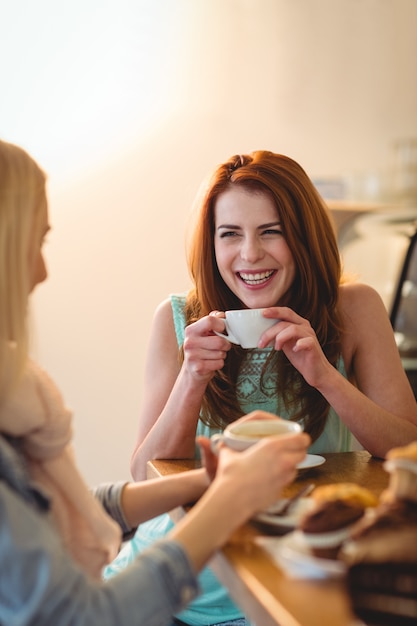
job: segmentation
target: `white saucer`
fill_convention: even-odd
[[[310,469],[322,465],[326,460],[323,456],[312,454],[307,454],[303,461],[297,465],[297,469],[300,470]]]
[[[343,577],[346,572],[346,566],[342,561],[330,559],[317,558],[311,555],[310,550],[305,541],[301,531],[296,530],[280,538],[267,537],[263,536],[256,539],[257,543],[270,553],[270,554],[290,577],[294,578],[313,579],[337,579]]]

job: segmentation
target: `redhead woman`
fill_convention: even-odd
[[[293,159],[267,151],[256,151],[251,154],[234,156],[216,168],[202,200],[189,252],[189,267],[194,284],[186,295],[174,295],[160,305],[155,313],[146,367],[143,402],[139,420],[138,435],[131,465],[134,478],[144,478],[146,463],[151,458],[193,457],[195,453],[195,434],[213,434],[241,415],[257,408],[300,422],[312,440],[309,452],[345,452],[358,444],[375,456],[383,457],[390,448],[404,445],[417,438],[417,405],[402,366],[387,313],[380,297],[371,287],[343,280],[338,247],[328,210],[305,171]],[[278,320],[263,334],[257,349],[245,350],[214,334],[224,331],[224,311],[238,308],[263,308],[265,317]],[[215,624],[220,623],[216,592],[209,584],[205,606],[200,605],[180,617],[187,624]],[[138,548],[157,537],[164,525],[160,521],[138,535],[132,544]],[[225,598],[222,613],[235,620],[240,618]]]
[[[204,427],[222,429],[242,413],[257,407],[300,422],[313,439],[311,452],[335,452],[349,450],[353,437],[374,456],[382,457],[392,447],[406,444],[417,437],[417,405],[402,367],[387,313],[378,294],[369,286],[343,281],[336,239],[327,209],[304,170],[291,158],[265,151],[257,151],[250,155],[235,156],[217,168],[202,201],[189,254],[189,265],[195,286],[186,296],[174,296],[160,305],[155,314],[146,371],[145,397],[140,416],[138,438],[132,461],[132,472],[135,477],[143,476],[146,461],[153,458],[194,456],[194,433]],[[263,308],[265,317],[277,319],[277,323],[264,333],[257,350],[244,350],[215,335],[215,331],[224,331],[224,311],[239,308]]]

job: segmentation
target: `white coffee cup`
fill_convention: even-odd
[[[244,450],[265,437],[272,436],[278,436],[290,433],[298,433],[303,430],[300,424],[292,421],[282,419],[277,417],[276,419],[256,419],[243,422],[229,424],[222,433],[217,433],[211,436],[211,447],[213,452],[217,453],[221,444],[238,451]]]
[[[280,320],[275,319],[265,318],[262,314],[263,309],[241,309],[226,311],[225,328],[228,335],[214,331],[217,335],[223,337],[232,343],[237,344],[246,349],[256,348],[263,332],[278,322]]]

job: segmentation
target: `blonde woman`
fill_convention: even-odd
[[[0,141],[0,508],[1,530],[0,553],[0,624],[58,626],[69,624],[99,624],[103,626],[163,625],[171,623],[172,614],[199,592],[195,574],[236,527],[279,496],[282,486],[294,478],[297,463],[304,457],[309,438],[303,434],[265,441],[242,454],[221,450],[217,473],[211,484],[204,468],[165,480],[100,485],[93,497],[78,470],[71,447],[71,415],[51,378],[28,357],[27,314],[29,293],[47,277],[42,248],[49,226],[44,174],[30,156],[17,146]],[[137,559],[124,574],[105,584],[101,580],[101,569],[118,551],[122,536],[132,532],[142,520],[201,497],[192,511],[168,538]],[[232,498],[235,505],[227,517],[213,524],[217,511],[225,508]],[[209,468],[216,466],[207,440],[200,439]]]

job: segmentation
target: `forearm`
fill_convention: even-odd
[[[207,489],[209,482],[205,469],[201,468],[161,478],[126,484],[122,492],[121,503],[124,514],[131,527],[137,527],[140,523],[157,516],[178,506],[197,501]]]
[[[163,409],[153,425],[145,435],[141,437],[132,457],[131,468],[132,476],[137,480],[142,480],[146,478],[146,464],[148,460],[168,458],[193,458],[195,454],[195,439],[202,399],[206,388],[206,383],[197,383],[183,368],[179,374],[173,388]]]
[[[384,458],[389,448],[405,445],[417,438],[417,425],[412,421],[412,415],[416,413],[415,402],[403,416],[394,411],[384,408],[365,395],[338,372],[334,369],[319,390],[363,447],[374,456]]]
[[[224,545],[232,533],[248,519],[251,509],[243,490],[237,490],[234,482],[230,481],[227,489],[224,482],[220,488],[216,485],[211,487],[171,532],[170,537],[182,545],[187,553],[195,572],[199,571],[207,562],[216,550]],[[219,511],[228,512],[220,515]],[[229,505],[233,501],[233,506]]]
[[[8,488],[0,486],[0,510],[2,522],[2,540],[0,544],[1,561],[9,565],[0,569],[0,587],[7,594],[0,594],[0,624],[41,624],[45,626],[86,626],[92,624],[103,626],[159,626],[171,623],[171,616],[183,608],[197,592],[197,584],[188,560],[181,546],[168,541],[155,545],[139,558],[124,572],[105,583],[93,583],[73,562],[63,548],[61,542],[44,516],[31,508]]]

